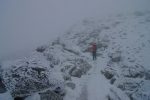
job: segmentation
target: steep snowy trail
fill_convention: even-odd
[[[106,60],[99,58],[100,59],[96,59],[98,60],[94,62],[92,72],[91,70],[91,75],[90,75],[88,80],[87,83],[88,99],[89,100],[105,100],[107,95],[108,95],[109,91],[110,91],[110,87],[111,87],[109,83],[105,78],[100,72],[100,70],[104,67],[106,63],[105,62]]]

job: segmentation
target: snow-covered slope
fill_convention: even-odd
[[[60,96],[62,96],[54,99],[55,100],[59,100],[63,98],[65,100],[150,100],[149,82],[150,83],[150,68],[149,64],[150,54],[150,12],[134,12],[136,13],[125,15],[121,15],[121,14],[102,19],[88,19],[81,22],[73,26],[68,30],[66,34],[58,38],[50,44],[38,47],[32,54],[31,56],[25,58],[10,62],[3,62],[2,66],[3,70],[2,76],[3,82],[10,93],[14,96],[25,96],[32,95],[25,99],[30,100],[37,99],[37,95],[42,100],[43,93],[47,93],[51,95]],[[98,57],[96,61],[92,61],[92,57],[89,49],[92,42],[96,42],[98,47],[97,54]],[[48,90],[55,92],[56,94],[46,91]],[[59,89],[59,93],[55,90]]]
[[[116,87],[111,87],[110,88],[108,84],[106,86],[106,83],[104,79],[100,79],[101,74],[97,72],[99,76],[99,80],[97,79],[97,75],[93,75],[92,80],[92,81],[87,81],[86,87],[91,89],[89,90],[85,89],[83,88],[84,92],[86,90],[89,92],[88,96],[89,96],[88,100],[104,100],[104,97],[109,100],[113,99],[114,100],[129,100],[127,99],[136,100],[148,100],[149,98],[150,93],[148,83],[149,85],[149,67],[150,69],[149,63],[150,55],[149,57],[150,49],[150,41],[149,43],[150,37],[149,33],[150,29],[150,23],[149,19],[150,17],[150,13],[148,12],[135,12],[135,13],[127,15],[118,15],[113,17],[109,17],[101,20],[89,19],[91,20],[85,20],[71,29],[65,37],[67,37],[66,41],[71,42],[77,44],[81,49],[84,55],[91,57],[90,56],[87,52],[86,54],[87,49],[91,44],[93,41],[97,43],[98,47],[98,50],[97,55],[98,53],[100,59],[97,59],[96,64],[91,65],[94,66],[91,68],[97,67],[101,67],[100,69],[96,68],[96,70],[90,73],[95,73],[95,71],[100,70],[101,70],[101,72],[106,78],[110,80],[110,84],[112,84]],[[107,94],[107,95],[108,96],[102,95],[106,93],[105,90],[106,88]],[[92,82],[93,82],[93,86],[91,86],[91,82]],[[89,83],[91,87],[88,87]],[[123,97],[122,94],[126,94]],[[98,81],[102,81],[100,82],[98,84]],[[91,58],[90,60],[87,62],[90,62]],[[108,93],[109,89],[110,93]],[[82,98],[83,94],[81,97]]]

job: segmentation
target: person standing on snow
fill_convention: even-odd
[[[93,60],[96,60],[96,55],[97,47],[96,43],[93,43],[92,46],[91,50],[92,49]]]

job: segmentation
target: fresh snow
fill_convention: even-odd
[[[67,34],[63,35],[59,40],[60,43],[64,43],[66,48],[70,50],[72,50],[78,53],[79,53],[80,57],[84,58],[88,63],[92,65],[92,67],[88,73],[84,75],[83,74],[81,78],[74,77],[70,77],[72,78],[71,82],[73,82],[76,86],[74,90],[69,88],[70,87],[66,87],[66,94],[64,98],[64,100],[108,100],[108,95],[116,99],[113,100],[120,100],[116,98],[121,98],[121,100],[130,100],[125,92],[118,88],[114,85],[111,85],[109,80],[107,80],[101,72],[107,65],[109,60],[109,56],[108,58],[109,53],[113,53],[117,51],[117,50],[121,51],[121,52],[123,56],[123,61],[122,63],[127,65],[131,65],[132,64],[128,62],[128,59],[136,61],[133,64],[133,65],[137,63],[142,65],[145,69],[150,69],[149,61],[150,57],[149,52],[150,54],[150,34],[149,36],[150,28],[150,12],[148,12],[141,16],[136,16],[132,14],[126,15],[120,15],[106,19],[102,20],[86,20],[73,27],[69,30]],[[103,54],[99,56],[96,61],[92,61],[92,56],[89,54],[91,53],[83,52],[86,47],[87,49],[91,42],[93,42],[95,38],[92,37],[91,34],[94,34],[94,32],[98,32],[99,35],[97,36],[95,41],[103,40],[107,45],[107,40],[109,40],[108,43],[109,47],[106,50],[102,51],[98,51],[98,53],[102,53]],[[54,50],[49,49],[44,53],[46,54],[51,53],[58,59],[59,59],[67,65],[68,64],[67,59],[72,58],[76,58],[75,54],[65,51],[62,52],[62,46],[58,45],[56,45],[54,49]],[[35,52],[30,58],[28,58],[30,62],[34,61],[35,59],[39,61],[38,63],[39,65],[43,65],[47,67],[49,67],[49,62],[45,60],[45,58],[40,54]],[[146,79],[145,84],[142,88],[141,92],[150,95],[150,81]],[[62,65],[61,66],[57,66],[52,70],[54,78],[58,78],[61,79],[60,69]],[[0,94],[0,100],[13,100],[9,93],[3,93],[5,94]],[[25,99],[26,100],[40,100],[39,95],[35,93],[31,96]],[[4,67],[5,70],[8,69],[8,65],[12,63],[13,62],[6,62]],[[112,66],[116,69],[118,73],[120,72],[121,68],[117,67],[119,66],[117,65]],[[82,46],[82,40],[85,40],[87,45],[83,44]],[[135,78],[134,80],[132,79],[130,80],[136,82],[140,80]],[[123,79],[125,78],[118,80],[118,83],[125,80]],[[147,97],[146,99],[142,99],[144,100],[148,100]],[[8,97],[5,99],[3,98]]]
[[[103,75],[101,75],[100,71],[101,67],[105,66],[101,63],[104,61],[97,59],[101,64],[100,64],[96,62],[95,63],[93,66],[94,70],[93,71],[89,77],[89,80],[87,81],[88,95],[88,100],[105,100],[106,98],[106,96],[109,92],[110,87],[111,87],[110,85]]]

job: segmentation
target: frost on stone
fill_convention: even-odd
[[[6,87],[11,93],[13,97],[22,96],[27,96],[35,92],[37,92],[45,89],[50,88],[51,91],[55,90],[55,88],[59,86],[64,85],[63,81],[60,80],[55,78],[56,74],[52,79],[52,73],[49,67],[47,66],[42,66],[39,62],[39,61],[34,60],[34,62],[37,62],[33,64],[33,61],[24,61],[24,60],[20,62],[16,62],[14,65],[10,65],[10,68],[4,71],[3,73],[3,77],[4,83]],[[63,88],[62,91],[64,88],[63,86]]]

